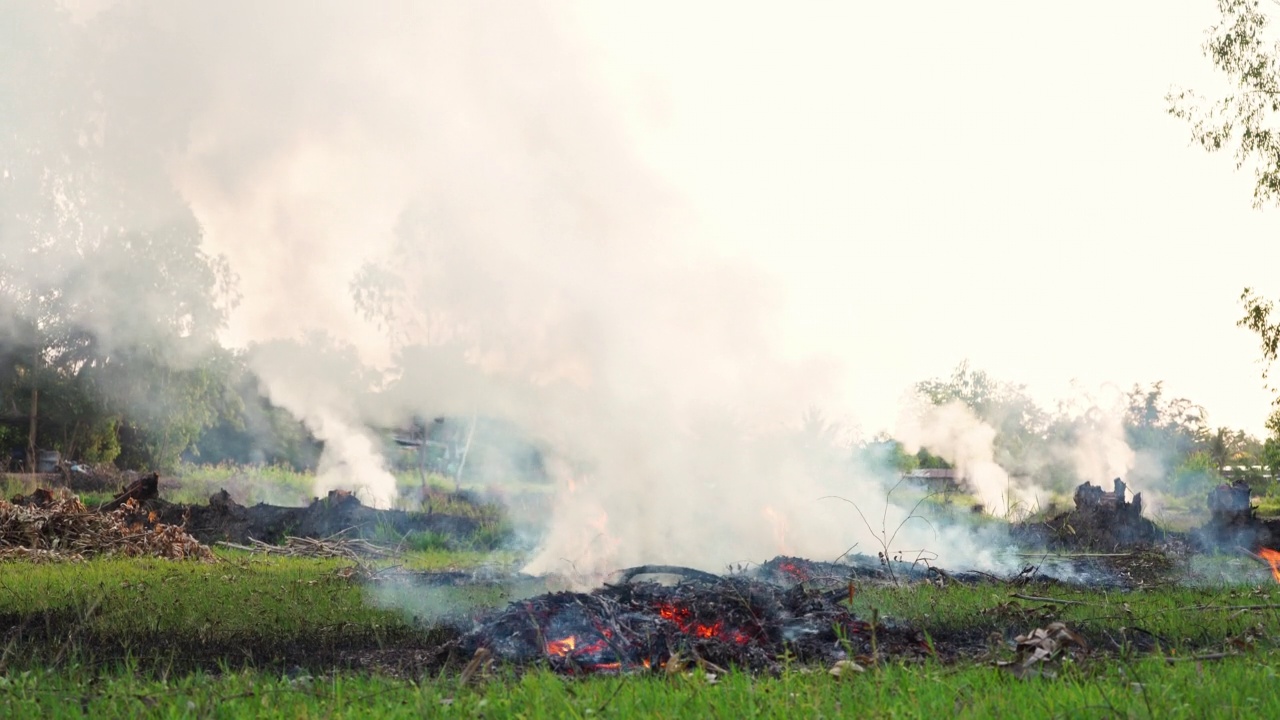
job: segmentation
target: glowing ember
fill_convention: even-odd
[[[797,581],[803,582],[809,580],[809,573],[804,569],[791,562],[782,562],[777,566],[780,570]]]
[[[546,644],[546,650],[549,655],[565,657],[576,648],[576,636],[571,636],[559,640],[551,641]]]
[[[1269,564],[1274,578],[1277,583],[1280,583],[1280,551],[1267,548],[1263,548],[1259,550],[1259,556],[1266,560]]]
[[[718,639],[744,645],[751,640],[749,635],[736,629],[731,632],[725,632],[723,621],[718,621],[710,625],[693,622],[691,611],[687,608],[668,604],[658,606],[658,612],[661,617],[672,622],[677,625],[681,632],[703,639]]]
[[[694,629],[694,633],[697,637],[706,638],[710,638],[718,636],[721,632],[722,624],[720,621],[711,626],[697,625]]]
[[[686,608],[670,605],[663,605],[658,608],[660,616],[677,624],[683,632],[688,632],[687,627],[690,621],[691,612]]]

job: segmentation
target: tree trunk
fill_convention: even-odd
[[[37,469],[36,447],[37,443],[38,394],[38,389],[33,384],[30,407],[30,419],[26,462],[29,473],[35,473]]]

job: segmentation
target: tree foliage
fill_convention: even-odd
[[[1278,6],[1256,0],[1217,0],[1220,21],[1210,27],[1202,51],[1227,82],[1227,91],[1216,98],[1206,98],[1191,90],[1177,90],[1168,94],[1169,113],[1190,123],[1193,140],[1210,152],[1231,149],[1238,169],[1251,167],[1255,181],[1253,197],[1254,206],[1280,205],[1280,34],[1273,19]],[[1275,319],[1273,302],[1246,286],[1240,298],[1244,313],[1236,324],[1255,333],[1260,341],[1264,382],[1280,350],[1280,323]],[[1259,453],[1266,458],[1279,459],[1271,448],[1280,437],[1280,426],[1267,425],[1273,436]],[[1268,385],[1273,393],[1278,388]]]
[[[1228,82],[1229,91],[1212,100],[1186,88],[1167,94],[1169,113],[1190,123],[1193,140],[1210,152],[1232,149],[1238,168],[1252,167],[1255,177],[1254,204],[1280,204],[1280,135],[1275,121],[1280,114],[1280,43],[1272,19],[1259,0],[1217,0],[1221,19],[1209,29],[1203,51]]]
[[[961,362],[953,371],[950,377],[923,381],[916,385],[917,392],[935,405],[943,405],[957,401],[968,407],[976,417],[990,425],[996,430],[995,453],[997,462],[1014,474],[1029,475],[1041,466],[1044,457],[1043,446],[1050,420],[1049,416],[1027,393],[1024,385],[997,380],[981,369],[972,368],[967,360]],[[930,458],[920,457],[921,467],[931,466]]]
[[[156,136],[144,147],[127,139],[138,136],[112,108],[127,101],[120,88],[99,85],[92,68],[111,61],[128,43],[86,33],[55,2],[9,7],[0,35],[0,95],[13,101],[0,116],[0,394],[5,418],[21,415],[39,394],[38,444],[77,459],[106,461],[117,455],[131,464],[167,469],[220,412],[222,363],[216,337],[234,300],[234,280],[224,260],[204,254],[199,223],[165,176],[164,145]],[[27,434],[9,431],[4,439],[11,444],[19,433],[24,446]]]
[[[1125,415],[1125,432],[1128,443],[1136,451],[1146,451],[1165,458],[1184,458],[1207,447],[1210,435],[1205,409],[1186,398],[1170,398],[1164,393],[1163,382],[1156,382],[1146,386],[1135,385],[1127,395],[1128,404]]]
[[[1244,315],[1236,324],[1253,332],[1259,337],[1263,366],[1263,379],[1268,380],[1271,365],[1277,358],[1277,354],[1280,349],[1280,323],[1273,319],[1274,303],[1255,293],[1252,288],[1245,287],[1240,299],[1245,311]],[[1280,405],[1280,395],[1275,401]],[[1271,386],[1272,392],[1277,389]]]

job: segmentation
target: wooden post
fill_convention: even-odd
[[[455,492],[460,491],[460,484],[462,475],[471,446],[476,426],[477,417],[476,413],[473,413],[470,424],[466,440],[455,477]]]

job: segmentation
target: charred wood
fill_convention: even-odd
[[[109,512],[122,506],[130,500],[135,500],[138,504],[157,498],[159,494],[159,476],[155,472],[138,479],[126,487],[111,500],[99,507],[101,512]]]

